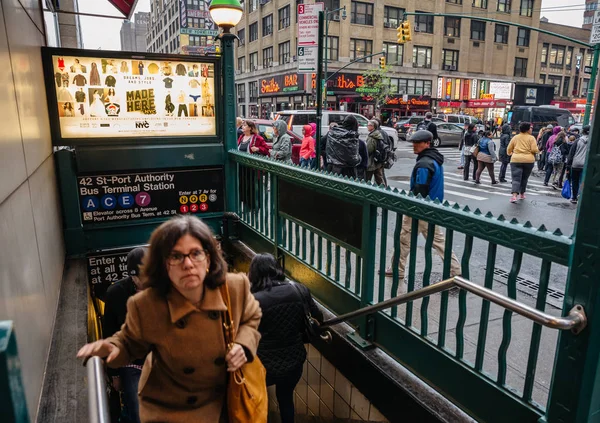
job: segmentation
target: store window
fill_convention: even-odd
[[[472,5],[474,7],[487,9],[487,6],[488,0],[473,0]]]
[[[564,78],[562,96],[565,97],[569,97],[570,95],[570,82],[571,78],[570,77],[566,77]]]
[[[282,8],[278,10],[279,25],[278,27],[280,31],[281,30],[290,26],[290,7],[289,5]]]
[[[327,39],[327,50],[325,54],[326,59],[330,61],[337,61],[339,57],[339,37],[335,36],[328,36]]]
[[[529,47],[530,35],[530,30],[528,29],[522,28],[518,28],[517,41],[517,46],[524,47]]]
[[[550,65],[553,67],[560,67],[562,68],[564,64],[565,48],[564,46],[559,46],[553,45],[550,51]]]
[[[450,37],[460,37],[460,32],[461,18],[445,17],[444,22],[444,35]]]
[[[263,68],[265,68],[273,66],[273,47],[269,47],[262,50],[263,64]]]
[[[502,12],[510,13],[511,5],[511,0],[498,0],[497,9],[497,11]]]
[[[546,65],[548,60],[548,55],[549,45],[548,43],[544,43],[542,48],[541,55],[541,63],[542,65]]]
[[[249,82],[249,102],[257,102],[258,98],[258,81],[251,81],[253,82]]]
[[[458,66],[459,50],[454,50],[444,49],[442,57],[442,64],[443,70],[454,71],[458,70]]]
[[[534,0],[521,0],[520,15],[530,17],[532,17],[533,13],[533,10]]]
[[[354,60],[358,58],[372,54],[372,48],[373,40],[368,40],[350,38],[350,51],[351,59]],[[367,57],[360,62],[364,63],[372,63],[372,57]]]
[[[528,59],[526,58],[521,58],[517,57],[515,59],[514,76],[517,77],[526,77],[527,75],[527,65]]]
[[[434,17],[425,15],[415,15],[415,23],[414,27],[416,32],[429,33],[433,34],[434,22]],[[426,13],[428,12],[416,11],[422,13]]]
[[[288,42],[280,43],[278,47],[279,59],[279,63],[282,64],[289,63],[291,62],[290,47],[290,41],[286,41]]]
[[[405,12],[404,8],[393,7],[389,6],[384,6],[384,28],[398,28],[403,20],[403,16]]]
[[[554,85],[554,93],[555,95],[559,95],[561,87],[562,80],[562,76],[548,75],[548,83],[552,85]]]
[[[365,3],[356,1],[352,1],[351,8],[351,23],[355,24],[368,25],[373,25],[373,3]]]
[[[472,20],[471,23],[471,40],[481,41],[485,41],[485,39],[486,23],[482,21]]]
[[[391,65],[395,65],[402,66],[403,62],[404,45],[400,45],[395,43],[383,43],[383,50],[385,54],[386,64]]]
[[[495,27],[495,42],[497,43],[504,44],[508,44],[509,27],[508,25],[496,24]]]
[[[259,23],[255,22],[249,25],[249,42],[252,42],[257,40],[258,38],[258,24]]]
[[[249,55],[249,59],[250,71],[256,71],[258,68],[258,52],[254,52]]]
[[[413,46],[413,68],[431,68],[432,48],[423,46]]]
[[[274,15],[270,14],[267,16],[263,17],[262,22],[262,37],[267,36],[272,34],[273,32],[273,16]]]

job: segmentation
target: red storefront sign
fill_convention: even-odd
[[[386,106],[396,105],[403,106],[407,106],[413,109],[417,108],[420,109],[431,109],[431,98],[428,96],[409,96],[408,100],[404,102],[403,97],[399,96],[394,96],[389,98],[386,102]]]
[[[136,2],[136,0],[109,0],[109,2],[121,12],[126,18],[130,20],[132,16],[134,10],[134,6]]]
[[[437,103],[439,107],[445,107],[460,108],[463,103],[459,101],[454,101],[450,102],[446,101],[441,101]]]
[[[467,107],[470,108],[501,108],[506,107],[507,103],[507,100],[471,100],[467,102]]]

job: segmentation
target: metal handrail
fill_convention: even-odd
[[[571,330],[574,334],[578,334],[587,326],[587,318],[583,306],[576,304],[564,318],[550,315],[534,308],[469,281],[459,276],[457,276],[414,291],[406,293],[373,305],[327,320],[320,325],[322,329],[362,316],[370,314],[444,291],[457,287],[470,292],[509,310],[528,318],[546,327],[562,330]]]
[[[94,356],[88,359],[86,364],[88,383],[88,391],[89,423],[110,423],[109,409],[108,404],[108,398],[106,388],[104,373],[104,364],[101,358]]]

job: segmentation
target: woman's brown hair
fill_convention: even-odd
[[[202,221],[194,216],[186,215],[172,218],[155,229],[150,238],[149,247],[141,268],[141,275],[147,286],[155,288],[161,296],[166,296],[171,288],[171,282],[168,275],[166,261],[176,243],[185,235],[190,235],[200,241],[210,262],[210,267],[204,280],[204,286],[214,290],[225,282],[227,271],[227,264],[223,258],[217,242],[210,228]]]
[[[256,126],[254,122],[249,120],[246,120],[245,123],[251,130],[251,133],[254,134],[258,134],[258,131]]]

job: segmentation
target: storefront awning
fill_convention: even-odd
[[[108,0],[111,4],[121,12],[126,18],[130,21],[137,2],[137,0]]]

